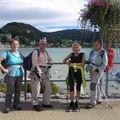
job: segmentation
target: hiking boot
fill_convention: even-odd
[[[41,109],[40,105],[34,105],[33,108],[35,111],[41,111]]]
[[[90,109],[95,107],[96,106],[92,104],[88,104],[86,107],[86,109]]]
[[[10,108],[9,107],[5,107],[3,111],[3,113],[9,113],[10,112]]]
[[[102,101],[97,101],[96,105],[97,104],[98,105],[102,103]]]
[[[72,111],[76,112],[80,111],[79,105],[77,100],[74,104],[74,110]]]
[[[74,109],[74,102],[72,101],[66,111],[67,112],[72,112]]]
[[[48,105],[42,104],[42,107],[49,108],[53,108],[53,105],[49,104]]]
[[[13,107],[14,109],[19,111],[23,109],[22,108],[20,105],[14,105]]]

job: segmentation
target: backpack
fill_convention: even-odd
[[[30,71],[32,67],[32,55],[34,51],[35,50],[37,50],[38,54],[38,58],[40,54],[40,52],[38,48],[37,49],[34,49],[29,55],[23,58],[23,67],[25,70],[29,70]]]
[[[113,49],[111,48],[107,48],[104,50],[106,50],[108,58],[108,63],[104,71],[104,72],[108,72],[112,67],[113,66],[115,53]]]
[[[5,68],[9,67],[8,66],[7,64],[8,60],[8,50],[7,52],[7,56],[5,60],[4,58],[1,62],[1,65]],[[6,73],[2,70],[1,71],[3,74]]]

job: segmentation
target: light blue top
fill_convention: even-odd
[[[8,68],[8,73],[6,75],[14,77],[18,77],[23,75],[23,67],[20,65],[23,63],[23,59],[22,59],[20,54],[18,53],[20,52],[14,53],[13,53],[9,51],[4,51],[1,55],[0,57],[4,59],[7,59],[7,63],[8,67],[7,70]]]

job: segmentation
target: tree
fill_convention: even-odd
[[[89,24],[92,26],[97,26],[101,33],[101,38],[103,39],[106,46],[110,46],[110,47],[115,45],[116,41],[118,44],[120,41],[120,28],[119,30],[120,26],[120,4],[119,0],[91,0],[88,4],[85,9],[83,9],[81,14],[80,15],[82,24],[84,27]]]

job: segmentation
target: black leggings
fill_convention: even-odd
[[[70,92],[73,92],[74,90],[74,84],[76,81],[77,85],[76,87],[78,92],[79,92],[81,88],[82,80],[81,70],[79,69],[78,68],[76,72],[75,73],[73,68],[69,68],[69,80],[70,88]]]

